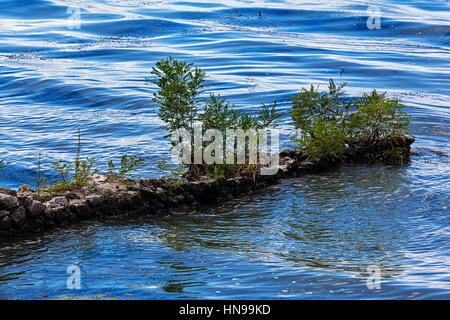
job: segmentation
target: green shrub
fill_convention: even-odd
[[[383,139],[387,141],[408,133],[410,118],[403,110],[404,106],[396,99],[387,98],[385,93],[379,94],[375,89],[369,94],[364,94],[361,98],[346,100],[343,89],[345,85],[336,86],[333,80],[329,80],[328,91],[320,92],[313,86],[308,89],[303,88],[301,92],[292,98],[292,107],[290,114],[298,134],[294,139],[298,147],[312,158],[342,158],[348,145],[356,138],[368,150],[376,145]],[[386,146],[386,148],[382,153],[383,160],[388,163],[398,163],[403,161],[403,150],[401,145]]]
[[[404,105],[399,103],[399,99],[392,99],[386,98],[386,93],[379,94],[375,89],[370,95],[365,93],[360,99],[355,100],[354,104],[357,111],[351,117],[349,125],[353,137],[363,137],[368,145],[375,143],[384,137],[390,137],[407,134],[410,122],[410,117],[403,111]]]
[[[229,102],[222,98],[211,93],[209,99],[207,99],[203,108],[203,113],[198,116],[198,120],[202,122],[204,131],[211,129],[217,129],[225,133],[226,129],[238,127],[241,120],[242,116],[241,112],[234,110],[235,106],[230,106]]]
[[[154,66],[151,73],[157,77],[153,82],[159,89],[154,94],[153,100],[159,105],[159,110],[158,115],[166,124],[164,127],[168,130],[169,134],[179,129],[184,128],[193,134],[193,126],[197,117],[198,103],[200,94],[204,91],[204,83],[206,75],[200,68],[193,68],[193,64],[177,60],[170,57],[156,63],[156,69]]]
[[[63,160],[59,160],[57,161],[53,161],[51,162],[52,168],[58,175],[60,179],[58,182],[64,185],[68,186],[70,183],[70,174],[73,168],[73,165],[69,164],[63,162]]]
[[[333,80],[330,79],[329,84],[328,91],[319,92],[318,89],[311,85],[310,89],[302,88],[302,92],[291,98],[292,106],[290,113],[294,126],[298,133],[294,140],[297,144],[299,149],[303,150],[313,158],[321,158],[325,157],[340,158],[345,150],[346,139],[349,134],[349,128],[346,120],[349,114],[351,105],[351,101],[345,101],[343,89],[345,85],[336,86]]]
[[[98,168],[93,167],[97,161],[96,159],[88,157],[84,160],[80,160],[82,144],[81,143],[81,136],[80,129],[78,129],[77,149],[76,156],[73,166],[75,170],[73,177],[73,182],[69,185],[79,188],[87,185],[91,175],[95,174],[99,171]]]
[[[319,159],[326,158],[336,159],[341,157],[344,154],[346,146],[347,136],[342,128],[340,128],[337,120],[329,121],[325,121],[315,121],[314,125],[309,128],[308,134],[304,134],[294,140],[300,148],[314,159],[319,158]]]
[[[158,89],[154,94],[153,100],[159,105],[158,115],[165,124],[164,128],[169,131],[167,137],[178,130],[185,129],[191,134],[191,150],[194,150],[193,137],[195,122],[203,122],[203,133],[209,129],[217,129],[224,133],[223,141],[226,141],[226,130],[240,128],[246,130],[250,128],[259,129],[271,127],[275,127],[278,123],[279,114],[276,108],[276,102],[272,107],[263,105],[258,111],[251,114],[236,110],[236,106],[232,105],[218,95],[211,94],[201,105],[200,94],[204,92],[206,74],[200,68],[194,68],[192,63],[188,63],[184,61],[179,61],[170,57],[157,62],[151,73],[157,78],[152,82],[157,85]],[[240,166],[218,164],[208,165],[204,163],[200,165],[193,164],[189,165],[189,172],[198,177],[202,175],[233,171]]]

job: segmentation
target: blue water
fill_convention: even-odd
[[[400,98],[412,116],[412,133],[417,140],[413,147],[422,155],[413,157],[411,164],[400,168],[377,166],[347,166],[325,173],[287,181],[271,190],[221,206],[187,214],[125,222],[89,222],[16,241],[1,242],[0,247],[0,298],[252,298],[256,299],[273,298],[310,299],[316,298],[403,299],[450,298],[449,210],[450,172],[449,157],[435,152],[450,153],[450,1],[228,1],[169,1],[119,0],[51,1],[0,0],[0,158],[7,158],[8,166],[0,180],[0,185],[15,188],[24,183],[34,185],[38,153],[43,153],[44,169],[49,168],[49,161],[74,158],[76,129],[82,130],[84,152],[99,159],[104,168],[109,158],[117,159],[124,153],[138,154],[151,164],[137,173],[141,177],[157,177],[156,162],[168,154],[169,148],[152,100],[151,67],[159,60],[170,55],[193,62],[207,72],[209,87],[246,111],[275,100],[284,112],[284,134],[292,129],[288,123],[289,96],[310,83],[325,86],[329,78],[348,82],[347,93],[352,97],[374,88]],[[66,289],[67,267],[72,263],[81,267],[81,290]],[[380,290],[367,288],[367,266],[379,267],[381,278]],[[369,6],[379,7],[382,28],[371,30],[366,25]],[[74,11],[67,8],[80,8],[80,25],[70,24]],[[289,139],[283,135],[283,146],[290,146]]]

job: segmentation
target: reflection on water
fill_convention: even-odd
[[[421,162],[416,158],[411,165],[403,168],[354,166],[347,166],[340,169],[290,180],[258,194],[198,212],[155,218],[150,217],[125,223],[113,222],[88,222],[41,236],[34,236],[25,241],[14,241],[3,244],[0,253],[2,275],[0,279],[0,297],[93,298],[268,298],[450,298],[449,251],[448,196],[439,189],[427,186],[417,187],[417,180],[411,179]],[[82,271],[82,289],[76,292],[65,289],[66,269],[69,264],[78,264]],[[369,265],[381,269],[381,290],[369,290],[366,285]]]
[[[82,130],[85,153],[98,159],[119,158],[124,154],[138,154],[154,164],[170,150],[151,98],[154,88],[149,81],[150,71],[156,61],[169,55],[194,62],[208,73],[210,87],[246,111],[275,99],[284,113],[283,133],[292,129],[288,123],[289,96],[310,83],[325,85],[329,78],[348,82],[347,91],[350,97],[375,88],[401,98],[412,117],[412,133],[417,139],[414,145],[422,155],[403,168],[352,166],[285,182],[257,195],[191,214],[124,222],[88,222],[21,241],[0,242],[0,298],[301,298],[450,298],[449,223],[450,158],[429,150],[450,153],[449,36],[448,1],[405,1],[373,0],[369,5],[381,8],[381,30],[367,30],[367,4],[360,1],[318,1],[203,0],[187,1],[49,0],[2,0],[0,6],[0,158],[6,157],[9,164],[0,185],[15,188],[24,183],[35,184],[37,155],[42,151],[45,161],[43,169],[49,169],[48,162],[59,159],[73,159],[76,149],[75,137],[78,127]],[[80,265],[82,273],[82,290],[66,290],[67,267],[72,264]],[[369,290],[366,285],[367,267],[374,265],[381,269],[381,290]],[[81,29],[69,29],[67,7],[81,6]],[[152,177],[157,174],[155,164],[140,171],[141,177]],[[291,145],[289,139],[282,134],[282,147]]]

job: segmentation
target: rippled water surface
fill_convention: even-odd
[[[288,121],[289,96],[310,83],[325,85],[329,78],[348,82],[347,93],[351,97],[376,87],[402,99],[412,117],[412,134],[418,139],[414,145],[421,156],[414,156],[410,165],[399,168],[379,166],[350,166],[285,182],[259,194],[198,212],[126,222],[88,222],[17,241],[1,242],[0,247],[0,298],[255,298],[287,298],[300,299],[323,298],[450,298],[449,210],[450,172],[449,158],[450,148],[450,3],[446,1],[170,1],[117,0],[52,1],[0,0],[0,158],[6,158],[9,164],[0,181],[1,186],[15,188],[24,183],[35,185],[37,155],[42,152],[46,164],[59,158],[72,159],[76,150],[75,135],[77,128],[81,128],[84,141],[84,151],[106,163],[106,158],[117,158],[125,153],[137,153],[153,164],[138,173],[143,177],[156,177],[156,162],[170,151],[153,103],[150,71],[155,62],[169,55],[194,62],[208,73],[209,86],[246,110],[277,100]],[[81,266],[82,290],[66,290],[66,268],[72,264]],[[366,25],[369,5],[381,9],[381,29],[369,30]],[[381,289],[369,290],[366,284],[369,266],[380,268]],[[80,29],[72,21],[80,7]],[[289,138],[283,137],[284,146],[289,146]],[[292,128],[287,124],[283,126],[286,133]]]

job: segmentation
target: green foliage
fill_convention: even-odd
[[[209,129],[217,129],[225,133],[226,129],[229,129],[237,127],[239,123],[242,116],[241,112],[232,109],[236,106],[230,106],[229,102],[222,98],[211,93],[209,99],[207,99],[203,108],[204,112],[198,116],[198,120],[203,123],[203,130],[205,131]]]
[[[140,158],[139,159],[137,155],[128,155],[126,154],[121,157],[120,166],[121,167],[117,170],[112,160],[109,160],[108,165],[109,168],[108,171],[109,174],[115,176],[125,176],[134,177],[130,173],[138,170],[146,165],[144,159]]]
[[[329,80],[328,91],[319,92],[317,87],[311,86],[309,90],[304,88],[300,93],[292,98],[292,107],[290,114],[294,125],[299,133],[294,140],[300,149],[307,153],[312,158],[342,158],[348,144],[355,138],[364,142],[367,148],[372,147],[382,139],[396,137],[408,133],[410,118],[403,110],[404,106],[396,99],[390,99],[386,97],[386,93],[379,94],[375,89],[369,94],[364,94],[361,98],[345,101],[343,88],[345,84],[336,86],[333,80]],[[402,161],[400,146],[393,146],[390,152],[385,151],[384,159],[390,163]]]
[[[177,165],[179,166],[174,166],[169,163],[166,159],[162,159],[157,163],[157,167],[160,174],[162,178],[180,179],[183,177],[186,172],[186,166],[182,164]]]
[[[185,174],[186,170],[185,166],[183,164],[179,164],[179,165],[169,169],[171,174],[172,178],[177,179],[182,179],[183,175]]]
[[[98,169],[94,167],[96,159],[88,157],[84,160],[80,160],[81,156],[81,137],[80,130],[78,130],[78,146],[75,159],[72,164],[67,163],[62,160],[54,161],[50,162],[52,168],[57,174],[59,178],[54,184],[53,181],[49,184],[46,178],[43,177],[41,169],[41,154],[39,154],[38,163],[38,175],[36,183],[38,188],[45,188],[50,192],[55,192],[60,194],[64,191],[74,188],[80,188],[87,185],[91,175],[97,173]]]
[[[349,130],[346,119],[349,114],[351,103],[344,100],[344,94],[343,90],[345,83],[338,86],[330,78],[328,91],[319,92],[318,89],[311,85],[310,89],[303,88],[301,92],[292,98],[292,107],[290,114],[295,127],[300,133],[300,137],[294,139],[300,149],[304,151],[313,158],[318,158],[327,157],[336,158],[341,157],[345,149],[346,138],[349,134]]]
[[[314,138],[314,128],[317,122],[325,122],[338,121],[338,125],[348,113],[350,108],[351,102],[345,102],[343,89],[345,83],[339,86],[335,85],[334,81],[330,79],[329,84],[328,91],[319,92],[318,89],[311,85],[310,89],[302,88],[302,92],[297,95],[292,97],[291,100],[293,105],[290,114],[296,128],[302,130],[302,133],[307,134]]]
[[[203,91],[206,74],[199,68],[193,68],[193,64],[183,61],[179,61],[169,57],[156,63],[156,69],[154,66],[151,73],[157,78],[152,82],[158,86],[159,90],[155,92],[153,100],[159,105],[159,110],[158,115],[166,124],[164,127],[171,133],[181,128],[186,128],[191,134],[193,131],[193,125],[197,115],[199,96]]]
[[[74,170],[73,179],[74,180],[71,185],[79,188],[87,185],[89,180],[90,176],[98,172],[98,169],[94,167],[94,166],[97,161],[96,159],[88,157],[84,160],[80,160],[81,156],[81,150],[82,146],[81,141],[81,136],[80,129],[78,129],[77,150],[76,155],[73,166]]]
[[[403,111],[404,105],[400,104],[398,99],[392,99],[386,98],[386,93],[379,94],[375,89],[370,95],[365,93],[360,99],[355,100],[356,113],[352,114],[349,125],[353,137],[365,137],[368,145],[380,140],[380,138],[385,137],[403,135],[407,133],[410,122],[410,117]]]
[[[87,185],[91,175],[95,174],[98,172],[98,168],[95,168],[94,166],[97,160],[93,158],[87,157],[86,160],[80,161],[79,164],[78,169],[75,173],[74,178],[74,183],[76,187],[80,187],[85,186]]]
[[[207,171],[206,176],[213,178],[217,178],[220,177],[224,175],[224,170],[222,166],[216,166],[212,168],[213,170],[212,172],[208,172]]]
[[[236,107],[217,95],[211,93],[201,106],[199,96],[204,90],[204,81],[207,75],[199,68],[194,69],[193,64],[183,61],[179,61],[170,57],[157,62],[151,73],[157,78],[152,82],[157,85],[158,89],[154,94],[153,100],[159,105],[158,115],[165,124],[164,128],[168,129],[169,135],[181,129],[187,130],[193,139],[194,125],[197,121],[203,123],[203,132],[209,129],[217,129],[223,133],[223,141],[226,142],[226,130],[240,128],[244,130],[252,128],[257,130],[277,126],[280,115],[276,108],[276,103],[271,106],[264,105],[257,112],[247,113],[237,110]],[[204,164],[199,165],[191,164],[188,170],[195,176],[208,173],[212,174],[218,165],[208,165]],[[227,169],[220,165],[224,173],[236,167],[229,165]],[[192,139],[191,144],[192,151],[194,147]]]
[[[332,121],[316,121],[314,126],[310,127],[308,134],[304,134],[294,140],[302,150],[313,158],[330,158],[335,159],[341,157],[345,150],[345,147],[347,136],[344,131],[340,128],[336,120]]]
[[[159,172],[162,177],[165,177],[167,173],[168,173],[171,166],[167,160],[166,159],[162,159],[157,163],[157,167]]]
[[[63,162],[63,160],[59,160],[57,161],[53,161],[51,162],[52,168],[59,176],[60,179],[59,182],[65,185],[69,185],[70,179],[70,173],[74,166]]]

